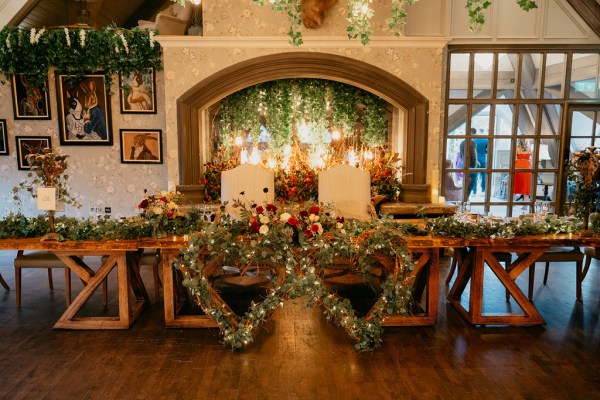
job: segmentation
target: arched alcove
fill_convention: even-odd
[[[403,163],[406,175],[403,181],[409,184],[426,184],[428,121],[428,100],[411,86],[388,72],[361,61],[336,55],[310,52],[287,52],[250,59],[231,66],[216,73],[198,83],[179,98],[177,103],[179,151],[179,170],[180,184],[185,185],[196,184],[201,180],[200,134],[204,116],[203,110],[225,97],[244,88],[267,81],[291,78],[317,78],[337,81],[355,86],[380,96],[394,106],[405,110],[406,137],[404,142]]]

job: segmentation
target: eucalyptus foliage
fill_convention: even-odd
[[[105,27],[99,30],[82,28],[23,28],[12,26],[6,26],[0,32],[0,72],[7,80],[11,75],[23,74],[31,86],[46,89],[49,68],[56,68],[59,73],[65,74],[75,79],[101,70],[106,75],[107,89],[109,88],[114,74],[119,73],[127,76],[136,71],[145,71],[151,68],[162,69],[160,44],[153,39],[155,32],[133,28],[129,30],[112,26]]]

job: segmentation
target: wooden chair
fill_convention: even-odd
[[[596,248],[590,247],[585,247],[584,249],[585,261],[583,269],[581,276],[581,282],[586,276],[588,271],[591,264],[592,259],[600,260],[600,247]]]
[[[579,247],[552,247],[536,260],[536,262],[545,262],[545,271],[543,280],[543,284],[546,285],[549,271],[549,266],[551,262],[576,262],[576,297],[578,301],[582,301],[582,295],[581,284],[585,275],[583,272],[583,266],[584,254],[580,251]],[[535,263],[529,267],[529,276],[528,299],[532,300],[535,273]]]
[[[47,251],[32,251],[25,254],[23,250],[18,250],[16,258],[14,260],[15,275],[16,295],[16,307],[21,308],[21,270],[24,268],[47,268],[49,286],[52,291],[53,289],[53,285],[52,268],[63,268],[65,272],[66,292],[66,301],[67,307],[71,302],[71,280],[70,269],[55,255],[51,252]]]
[[[352,218],[362,220],[369,220],[372,216],[370,210],[371,203],[370,182],[370,176],[369,172],[346,164],[337,165],[327,170],[319,172],[318,179],[318,190],[319,202],[325,204],[332,203],[344,218]]]
[[[249,164],[243,164],[231,169],[223,172],[221,176],[221,196],[222,202],[228,202],[225,206],[225,212],[235,218],[239,218],[239,209],[233,207],[234,200],[244,202],[248,208],[251,203],[260,204],[265,201],[270,202],[274,202],[274,171],[258,166]],[[266,194],[264,191],[265,187],[267,190]]]

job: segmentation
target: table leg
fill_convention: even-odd
[[[0,275],[0,285],[2,285],[6,290],[10,290],[9,286],[8,285],[4,279],[3,278],[1,274]]]

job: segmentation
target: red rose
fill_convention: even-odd
[[[174,211],[172,210],[168,210],[166,214],[168,218],[169,218],[173,217],[174,213]]]
[[[164,203],[167,203],[168,202],[166,197],[161,197],[160,200],[161,201]]]
[[[138,208],[144,209],[148,207],[148,200],[144,199],[138,206]]]
[[[304,218],[308,217],[309,213],[305,210],[301,210],[303,211],[300,211],[300,216]]]
[[[319,225],[318,224],[314,224],[311,226],[311,230],[313,234],[316,234],[317,233],[319,229]]]
[[[262,214],[264,212],[264,208],[262,206],[258,206],[256,207],[256,211],[258,214]]]
[[[260,224],[256,221],[251,224],[251,229],[255,232],[259,232],[260,228]]]
[[[297,226],[299,222],[296,218],[297,217],[291,216],[287,221],[288,224],[292,226]]]
[[[304,230],[304,234],[307,236],[311,236],[314,234],[307,228],[305,229]]]
[[[315,214],[315,215],[319,213],[320,212],[320,208],[317,206],[312,206],[309,211],[311,214]]]
[[[275,213],[277,211],[277,207],[275,205],[271,204],[267,204],[266,209],[270,212]]]

